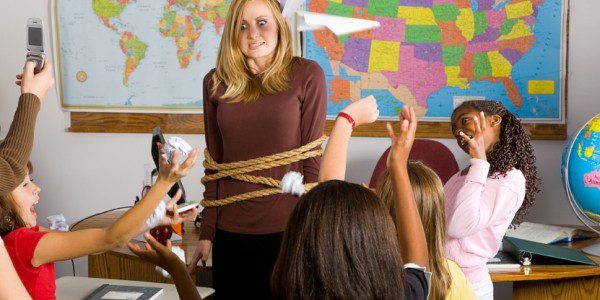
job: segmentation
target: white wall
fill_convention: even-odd
[[[62,212],[70,223],[97,212],[132,203],[142,186],[144,164],[152,163],[149,152],[150,134],[87,134],[66,132],[69,116],[61,110],[56,92],[51,90],[44,101],[37,122],[35,144],[31,160],[35,166],[34,178],[42,188],[41,199],[38,208],[40,223],[45,223],[45,217]],[[600,66],[598,51],[600,47],[600,20],[591,13],[600,11],[600,1],[573,0],[571,4],[570,32],[568,108],[568,131],[571,133],[600,111],[600,86],[596,71]],[[25,25],[28,17],[40,17],[47,26],[51,23],[50,14],[50,1],[30,0],[3,1],[0,16],[0,67],[0,124],[4,132],[8,129],[17,103],[19,90],[13,83],[15,74],[20,73],[25,55]],[[532,221],[565,224],[579,224],[565,197],[560,177],[560,160],[565,141],[534,141],[538,170],[543,181],[542,192],[527,218]],[[368,182],[376,160],[388,146],[388,140],[381,138],[353,138],[350,148],[348,174],[349,180],[356,182]],[[191,199],[200,199],[203,189],[200,183],[202,167],[199,162],[194,171],[183,182]],[[453,151],[462,167],[466,164],[467,156],[456,146],[454,140],[440,140]],[[193,145],[204,147],[203,135],[182,135]],[[70,274],[70,264],[62,263],[57,265],[57,276]],[[82,275],[87,273],[86,259],[78,259],[77,264],[77,274]],[[50,41],[49,31],[45,31],[45,41]]]

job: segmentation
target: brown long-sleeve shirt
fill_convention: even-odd
[[[34,94],[27,93],[20,96],[18,106],[9,130],[5,139],[0,145],[0,195],[5,195],[13,191],[23,180],[27,172],[27,165],[31,152],[33,143],[36,118],[40,108],[40,99]]]
[[[294,66],[290,74],[289,89],[278,93],[262,96],[252,103],[232,103],[227,99],[219,99],[225,90],[224,86],[219,86],[216,97],[211,95],[213,70],[205,76],[203,85],[205,133],[207,147],[212,157],[219,163],[226,163],[246,160],[265,156],[297,148],[315,140],[322,136],[326,117],[327,93],[324,72],[316,62],[300,58],[300,63]],[[219,207],[208,207],[203,210],[200,239],[213,240],[216,228],[230,232],[249,234],[266,234],[284,231],[289,216],[299,198],[294,196],[280,194],[271,196],[256,198]],[[219,199],[265,188],[261,185],[242,182],[229,178],[225,178],[205,184],[204,198],[210,200]],[[279,180],[289,171],[296,171],[304,174],[304,182],[318,182],[320,158],[316,157],[288,165],[250,173],[253,175],[271,177]],[[215,173],[207,170],[206,174]]]

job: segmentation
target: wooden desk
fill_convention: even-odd
[[[163,288],[163,293],[156,299],[179,299],[176,287],[172,284],[150,283],[146,282],[122,280],[100,279],[84,277],[79,277],[65,276],[56,280],[56,298],[63,300],[78,300],[83,299],[99,287],[104,284],[135,286],[146,286]],[[203,299],[215,293],[212,288],[197,287],[198,292]]]
[[[522,267],[519,269],[507,271],[501,270],[495,270],[490,272],[491,277],[493,282],[513,282],[513,299],[532,299],[536,300],[549,299],[600,299],[600,261],[600,257],[586,255],[591,259],[599,265],[599,266],[532,266],[528,268]],[[600,242],[600,238],[578,240],[572,243],[562,243],[556,245],[566,246],[570,248],[579,249],[594,243]]]
[[[117,248],[107,252],[88,256],[88,276],[95,278],[117,279],[163,283],[173,283],[171,279],[166,279],[155,271],[155,265],[142,260],[134,254],[127,248]],[[194,226],[192,222],[184,224],[185,231],[182,242],[172,242],[184,250],[187,262],[191,261],[199,236],[199,229]],[[89,228],[100,228],[107,227],[126,211],[120,210],[102,214],[83,221],[71,230],[79,230]],[[212,257],[208,258],[207,267],[198,266],[196,274],[196,283],[205,286],[212,287],[210,272],[212,264]]]
[[[531,266],[527,272],[524,267],[520,269],[507,271],[495,270],[491,272],[492,282],[513,282],[513,299],[533,299],[537,300],[550,299],[600,299],[600,267],[580,266]],[[173,283],[154,271],[154,265],[141,260],[126,248],[119,248],[108,252],[96,255],[90,255],[88,261],[89,277],[132,280],[165,283]],[[173,243],[184,249],[186,256],[186,261],[190,261],[194,252],[199,236],[199,229],[188,222],[185,226],[186,231],[183,237],[183,241]],[[82,222],[73,230],[105,227],[114,222],[124,211],[108,212]],[[196,274],[196,284],[212,287],[211,274],[212,259],[210,257],[206,267],[198,266]],[[572,248],[579,249],[596,242],[600,242],[600,238],[579,240],[573,243],[561,244]],[[587,256],[600,266],[600,257],[591,256]]]

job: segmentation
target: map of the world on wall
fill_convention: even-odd
[[[307,11],[380,21],[381,26],[373,30],[336,37],[327,29],[306,34],[304,53],[306,57],[320,63],[326,73],[329,99],[328,115],[335,116],[346,104],[371,94],[377,98],[382,119],[395,119],[398,111],[406,104],[415,106],[418,116],[431,121],[446,121],[457,104],[465,100],[478,99],[499,100],[510,110],[529,122],[559,123],[563,121],[565,102],[566,4],[559,0],[307,0]]]
[[[63,107],[77,109],[140,110],[202,109],[202,82],[204,75],[214,67],[226,16],[231,0],[55,0],[54,7],[60,88]]]

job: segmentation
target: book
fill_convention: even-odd
[[[596,263],[576,249],[561,246],[551,245],[515,238],[509,237],[505,237],[503,241],[503,250],[511,255],[516,261],[523,262],[527,257],[532,265],[587,265],[596,266]]]
[[[504,270],[519,269],[522,265],[510,255],[507,252],[499,251],[496,255],[487,262],[487,266],[489,270]]]
[[[106,299],[117,300],[128,300],[132,299],[139,300],[152,300],[156,298],[163,293],[163,289],[158,287],[138,286],[112,285],[113,284],[103,284],[88,296],[84,300],[102,300]]]
[[[590,238],[599,236],[595,232],[585,229],[561,226],[527,222],[523,222],[519,227],[510,229],[506,232],[506,236],[546,244],[551,244],[561,242],[570,242],[574,239],[581,238]]]

